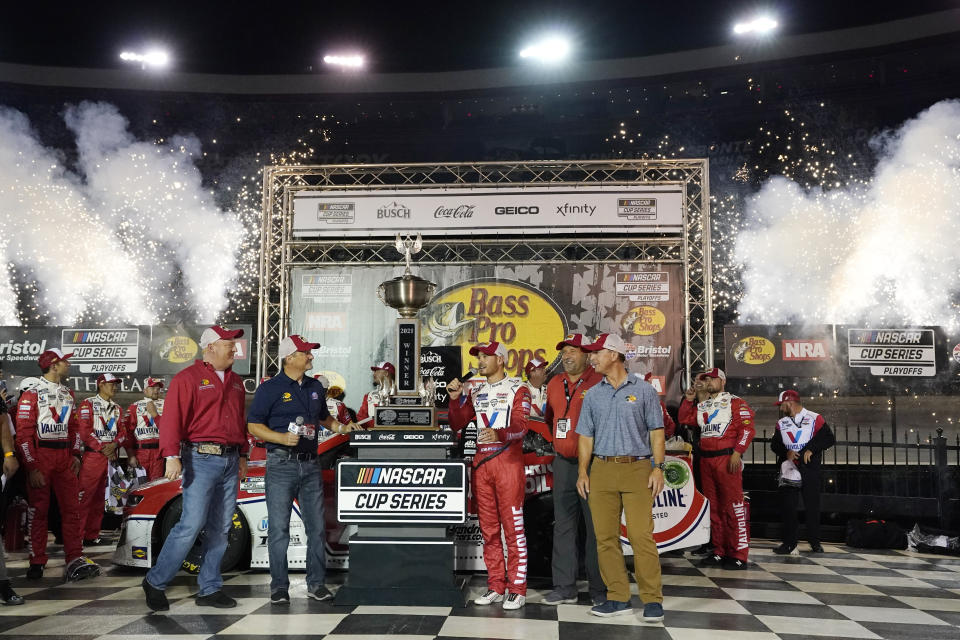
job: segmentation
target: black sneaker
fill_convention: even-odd
[[[706,543],[691,551],[691,555],[701,556],[712,555],[713,553],[713,548],[710,543]]]
[[[778,547],[774,548],[773,553],[780,555],[790,555],[795,556],[799,555],[796,545],[789,545],[785,543],[781,543]]]
[[[24,604],[24,599],[14,591],[9,580],[0,581],[0,601],[4,605],[11,606]]]
[[[30,564],[30,565],[26,574],[26,579],[37,580],[43,578],[44,564]]]
[[[153,586],[144,578],[141,584],[146,596],[146,603],[151,610],[156,611],[165,611],[169,610],[169,604],[164,591]]]
[[[721,566],[723,562],[723,557],[717,554],[713,554],[704,557],[698,564],[698,566],[706,568],[717,568]]]
[[[218,590],[218,591],[202,596],[197,595],[196,600],[197,606],[208,606],[218,608],[233,608],[237,606],[237,601]]]
[[[748,567],[748,563],[735,558],[730,557],[722,558],[722,565],[721,565],[724,570],[746,570]]]
[[[106,544],[106,541],[100,537],[89,539],[83,539],[83,546],[97,546],[101,545]]]
[[[320,585],[316,585],[307,589],[307,596],[315,600],[322,601],[333,599],[333,593],[322,584]]]
[[[66,565],[64,572],[64,579],[67,581],[77,581],[101,575],[101,567],[85,556],[79,556]]]
[[[824,550],[822,546],[818,543],[811,543],[811,553],[824,553]]]
[[[288,604],[290,603],[290,600],[288,592],[286,589],[277,589],[271,593],[270,600],[271,604],[277,605]]]

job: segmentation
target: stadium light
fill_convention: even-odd
[[[519,54],[521,58],[525,58],[535,59],[541,62],[550,63],[555,63],[563,61],[569,56],[571,49],[570,41],[565,38],[558,36],[551,36],[536,42],[522,49]]]
[[[169,55],[166,51],[156,49],[141,53],[127,51],[121,52],[120,59],[126,62],[140,63],[143,68],[151,67],[152,68],[166,68],[169,64]]]
[[[365,67],[365,60],[363,56],[358,54],[352,54],[348,55],[325,55],[323,58],[323,62],[328,65],[339,67],[345,69],[359,69]]]
[[[767,35],[773,32],[779,25],[776,20],[768,16],[759,16],[747,22],[736,23],[733,29],[735,34],[740,35],[752,34],[760,36]]]

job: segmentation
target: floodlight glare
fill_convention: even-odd
[[[333,66],[349,69],[355,69],[362,68],[365,63],[364,57],[361,55],[354,54],[352,55],[326,55],[322,58],[324,63]]]
[[[772,32],[779,26],[777,21],[768,16],[755,17],[752,21],[737,23],[734,27],[734,33],[740,35],[747,34],[766,35]]]
[[[165,68],[169,63],[169,56],[167,52],[155,48],[144,53],[140,53],[127,51],[120,53],[120,59],[126,62],[136,62],[141,63],[142,67]]]
[[[571,45],[567,39],[560,37],[550,37],[530,45],[521,50],[519,54],[521,58],[529,58],[536,59],[542,62],[548,62],[552,63],[562,61],[568,57],[571,49]]]

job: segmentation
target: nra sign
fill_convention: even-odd
[[[831,355],[828,346],[828,341],[822,340],[786,339],[781,341],[782,347],[781,353],[783,361],[822,361],[830,359]]]

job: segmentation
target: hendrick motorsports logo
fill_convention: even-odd
[[[318,222],[323,222],[329,224],[353,224],[355,221],[355,204],[351,202],[346,203],[340,202],[318,202],[317,218]]]
[[[377,219],[387,219],[400,218],[409,219],[411,216],[411,210],[404,205],[395,201],[388,204],[377,209]]]
[[[617,211],[619,217],[631,220],[657,220],[657,202],[656,198],[620,198],[617,202]]]

